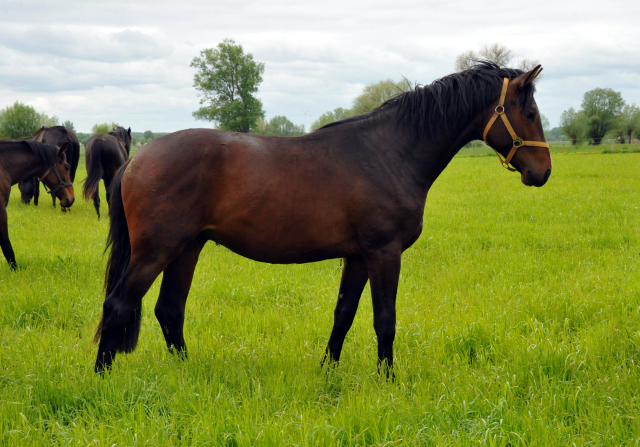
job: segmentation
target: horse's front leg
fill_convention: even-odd
[[[396,329],[396,297],[400,272],[402,247],[400,243],[391,243],[381,249],[374,251],[366,256],[366,260],[371,290],[374,316],[374,327],[378,340],[378,367],[380,372],[384,372],[388,378],[393,376],[393,345]]]
[[[334,312],[334,326],[322,362],[322,366],[327,361],[331,361],[338,362],[340,357],[345,337],[349,330],[353,322],[362,292],[368,280],[367,267],[362,258],[345,258],[337,303]]]
[[[13,249],[9,239],[8,230],[8,225],[6,209],[6,201],[4,198],[0,198],[0,246],[4,255],[8,262],[12,270],[16,270],[17,266]]]

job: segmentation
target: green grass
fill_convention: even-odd
[[[340,275],[340,260],[305,265],[275,266],[249,261],[210,243],[202,253],[187,306],[186,336],[191,358],[183,363],[168,353],[152,310],[159,290],[157,282],[145,298],[140,343],[134,354],[117,356],[112,374],[100,379],[92,371],[97,347],[90,342],[102,307],[103,249],[109,222],[97,220],[92,205],[78,198],[69,214],[52,209],[46,196],[38,207],[20,205],[15,187],[8,210],[11,235],[20,269],[12,273],[6,264],[0,267],[0,445],[342,445],[511,445],[637,445],[640,432],[640,154],[553,154],[554,170],[548,185],[539,189],[523,187],[517,174],[507,173],[494,158],[456,157],[433,187],[427,201],[423,236],[404,256],[398,296],[398,323],[395,350],[397,381],[389,383],[378,376],[375,365],[376,342],[368,287],[336,370],[320,371],[319,364],[330,330]]]

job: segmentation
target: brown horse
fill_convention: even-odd
[[[273,263],[304,263],[333,258],[345,258],[332,329],[324,359],[338,362],[344,339],[352,323],[365,284],[370,281],[374,315],[373,325],[378,339],[378,365],[389,374],[393,362],[392,349],[395,335],[397,290],[402,252],[413,244],[421,234],[425,201],[429,188],[463,145],[482,136],[486,127],[488,142],[518,170],[525,185],[543,186],[551,174],[551,160],[535,101],[533,81],[540,71],[540,66],[529,72],[498,67],[490,63],[482,63],[472,69],[449,76],[397,96],[370,113],[336,122],[302,137],[271,137],[202,129],[184,130],[155,139],[135,154],[117,174],[112,186],[108,245],[111,249],[105,280],[106,297],[95,340],[99,342],[95,371],[99,373],[110,367],[117,352],[130,352],[135,348],[139,333],[142,299],[160,272],[164,273],[155,312],[169,349],[187,356],[183,333],[185,305],[198,257],[206,241],[212,240],[252,260]],[[509,127],[530,142],[510,135]]]
[[[34,135],[32,139],[35,141],[60,147],[67,143],[67,149],[65,152],[70,169],[70,176],[71,182],[75,181],[75,177],[80,155],[80,143],[74,131],[69,128],[62,126],[56,126],[48,127],[42,126]],[[33,197],[34,205],[38,206],[39,196],[39,181],[37,177],[32,177],[19,182],[19,189],[21,193],[21,201],[28,205]],[[54,208],[56,205],[56,196],[52,197]],[[66,211],[66,207],[62,207],[62,212]]]
[[[107,203],[110,201],[110,186],[114,176],[119,167],[123,165],[129,156],[131,140],[131,129],[126,130],[121,127],[119,127],[108,134],[100,134],[92,136],[87,142],[85,146],[85,159],[88,178],[84,182],[83,195],[86,200],[92,200],[99,219],[100,217],[99,183],[102,178],[105,184]]]
[[[45,186],[50,188],[50,193],[58,197],[62,206],[68,208],[74,203],[74,193],[70,179],[70,166],[66,160],[67,142],[61,148],[28,140],[23,141],[0,141],[0,246],[11,268],[16,270],[16,262],[14,252],[9,239],[6,209],[12,185],[20,181],[37,175]]]

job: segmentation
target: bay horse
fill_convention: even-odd
[[[257,261],[280,264],[313,262],[333,258],[344,258],[333,327],[322,362],[338,362],[345,337],[353,322],[364,286],[370,281],[379,371],[392,374],[396,316],[396,298],[402,253],[420,237],[428,189],[464,144],[484,137],[507,168],[519,171],[523,185],[544,186],[551,173],[551,160],[533,93],[540,66],[526,73],[483,62],[466,71],[456,73],[396,96],[368,114],[348,118],[299,137],[262,136],[207,129],[183,130],[157,138],[141,149],[118,171],[112,185],[108,242],[110,252],[105,277],[105,295],[102,317],[93,340],[99,343],[95,368],[97,374],[110,369],[117,352],[131,352],[138,342],[143,297],[159,274],[164,272],[155,312],[169,350],[186,357],[187,349],[183,333],[185,306],[199,254],[207,241],[215,241],[240,255]]]
[[[13,249],[9,239],[6,208],[9,200],[11,186],[22,180],[37,176],[44,185],[50,189],[49,193],[58,197],[62,206],[68,208],[74,203],[74,193],[70,179],[71,166],[66,159],[66,153],[70,143],[65,143],[61,148],[28,140],[20,141],[0,141],[0,247],[11,268],[15,270],[17,266]]]
[[[110,186],[116,172],[125,162],[129,157],[131,141],[131,129],[125,130],[122,126],[107,134],[100,134],[92,136],[87,142],[85,146],[85,156],[87,175],[83,189],[83,195],[86,200],[93,200],[94,206],[100,220],[100,208],[99,183],[101,179],[104,181],[106,192],[107,204],[110,200]]]
[[[47,127],[43,126],[33,135],[32,140],[43,143],[61,147],[68,142],[67,150],[65,152],[70,169],[70,180],[74,183],[80,154],[80,143],[74,131],[68,127],[60,126]],[[32,177],[19,182],[19,189],[21,193],[21,201],[28,205],[33,197],[34,205],[38,206],[40,188],[39,187],[40,182],[37,177]],[[56,196],[52,197],[54,208],[56,205]],[[62,207],[62,212],[66,211],[66,207]]]

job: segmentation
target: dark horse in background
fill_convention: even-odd
[[[551,160],[535,101],[533,81],[542,68],[525,73],[486,62],[395,97],[368,114],[342,120],[300,137],[271,137],[203,129],[184,130],[155,139],[135,154],[116,175],[112,187],[108,244],[111,248],[105,279],[106,296],[95,340],[99,342],[95,370],[100,373],[111,366],[117,352],[130,352],[135,348],[139,333],[142,299],[158,275],[164,272],[155,312],[169,349],[186,357],[186,346],[183,334],[185,306],[199,254],[207,241],[214,241],[249,259],[270,263],[303,263],[335,258],[345,258],[332,331],[323,360],[338,362],[346,334],[352,324],[364,286],[370,282],[374,316],[373,323],[378,342],[378,365],[388,376],[391,372],[396,322],[396,298],[402,253],[420,237],[427,193],[438,176],[464,144],[484,137],[498,153],[508,158],[525,185],[543,186],[551,174]]]
[[[28,140],[22,141],[0,141],[0,247],[11,268],[16,269],[15,255],[9,239],[6,208],[9,200],[11,186],[22,180],[35,176],[49,188],[52,195],[58,197],[62,207],[69,208],[74,203],[74,193],[70,179],[71,167],[65,157],[70,143],[65,143],[61,148]]]
[[[75,181],[75,177],[80,155],[80,143],[74,131],[69,128],[62,126],[56,126],[48,127],[42,126],[34,135],[32,140],[43,143],[61,147],[67,142],[67,148],[65,152],[70,169],[70,176],[71,182]],[[34,205],[38,205],[40,184],[39,179],[35,176],[26,179],[19,182],[19,189],[21,193],[21,201],[28,205],[33,197]],[[56,196],[52,197],[54,208],[56,205]],[[62,206],[62,212],[66,211],[66,207]]]
[[[99,219],[100,217],[100,208],[99,185],[100,180],[103,179],[105,184],[107,203],[110,203],[110,186],[116,172],[125,162],[129,157],[131,141],[131,129],[126,129],[119,127],[108,134],[101,134],[92,136],[87,142],[85,146],[85,157],[87,173],[87,178],[84,184],[83,195],[86,200],[92,200]]]

